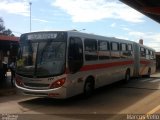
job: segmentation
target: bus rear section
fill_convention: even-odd
[[[150,77],[150,75],[156,72],[156,63],[155,54],[155,50],[151,48],[138,43],[134,43],[134,48],[135,54],[134,52],[135,58],[135,65],[134,76],[138,77],[139,76],[143,76]]]

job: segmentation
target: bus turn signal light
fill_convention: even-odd
[[[65,82],[66,78],[61,78],[63,79],[60,79],[54,82],[50,85],[50,88],[57,88],[62,86]]]

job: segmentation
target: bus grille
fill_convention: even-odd
[[[36,83],[24,83],[25,86],[32,87],[44,87],[42,88],[46,87],[49,87],[49,84]]]

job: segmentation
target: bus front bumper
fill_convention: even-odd
[[[41,97],[48,97],[62,99],[67,98],[66,92],[66,88],[65,87],[61,87],[52,89],[39,90],[35,89],[30,89],[19,86],[15,83],[15,85],[20,91],[21,92],[26,95],[34,96]]]

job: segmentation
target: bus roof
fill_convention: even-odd
[[[100,35],[98,35],[91,33],[86,33],[75,30],[65,30],[63,31],[40,31],[25,33],[21,35],[23,35],[27,34],[42,33],[55,32],[59,33],[62,32],[66,33],[70,36],[74,36],[72,37],[76,36],[77,37],[88,38],[100,40],[104,40],[117,42],[121,42],[124,43],[122,42],[126,43],[137,44],[142,47],[155,51],[155,50],[147,46],[141,44],[134,41],[133,41],[122,39],[117,38],[113,37],[108,37]]]

